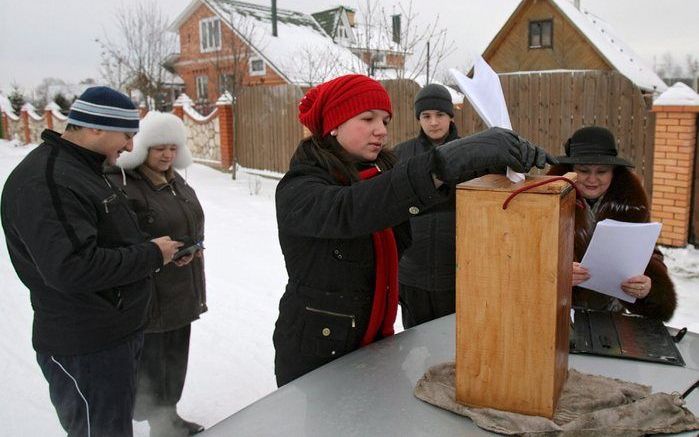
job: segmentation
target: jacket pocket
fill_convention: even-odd
[[[305,310],[305,320],[301,342],[301,351],[305,354],[315,355],[320,357],[335,358],[345,354],[351,350],[356,337],[357,325],[355,315],[326,310],[306,305]]]
[[[370,236],[362,239],[343,240],[341,239],[335,240],[331,248],[332,250],[331,256],[336,260],[346,265],[350,264],[359,267],[364,267],[371,268],[374,264],[373,242]]]
[[[96,294],[101,298],[112,308],[118,311],[123,311],[124,303],[122,294],[120,288],[115,288],[111,289],[97,292]]]

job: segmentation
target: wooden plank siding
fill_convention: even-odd
[[[415,82],[407,80],[388,80],[382,82],[388,93],[391,99],[393,112],[393,117],[388,127],[388,143],[390,148],[399,143],[414,137],[419,133],[419,125],[414,113],[414,100],[420,88]]]
[[[278,85],[280,86],[248,87],[239,95],[234,109],[237,119],[237,129],[235,130],[236,162],[243,167],[280,172],[285,172],[288,168],[290,158],[303,136],[303,130],[301,125],[297,120],[297,105],[303,95],[301,89],[292,85]]]
[[[513,128],[523,136],[538,144],[554,155],[564,154],[563,145],[575,130],[585,126],[598,125],[607,127],[614,133],[620,154],[634,163],[636,171],[648,191],[652,191],[652,161],[655,115],[650,110],[650,99],[643,95],[641,90],[620,74],[612,71],[576,71],[572,72],[536,72],[520,74],[504,74],[500,76]],[[461,117],[454,119],[461,135],[469,135],[483,129],[479,118],[465,98]]]
[[[692,196],[690,206],[690,219],[689,238],[689,242],[695,245],[699,245],[699,150],[697,150],[699,143],[699,126],[697,126],[697,135],[695,139],[694,168],[694,177],[692,185]]]
[[[562,69],[599,70],[611,70],[611,67],[587,39],[550,0],[528,0],[521,3],[483,53],[483,57],[496,72],[500,73],[522,71],[535,71]],[[553,24],[552,48],[529,48],[529,22],[536,20],[551,20]]]
[[[554,155],[563,155],[563,145],[573,132],[583,126],[594,125],[606,126],[615,134],[621,155],[632,161],[647,190],[651,191],[652,162],[655,114],[649,111],[649,100],[627,79],[614,71],[577,71],[573,72],[535,72],[524,74],[504,74],[500,76],[513,127],[520,134],[538,144]],[[300,88],[290,85],[269,87],[249,87],[239,96],[235,109],[237,113],[236,146],[237,162],[245,167],[283,172],[287,170],[290,157],[303,136],[303,129],[297,118],[297,105],[304,92]],[[413,102],[419,88],[413,81],[383,81],[392,101],[394,116],[389,126],[389,147],[417,135],[419,125],[414,115]],[[461,136],[465,136],[485,129],[484,123],[465,99],[462,107],[456,110],[454,120]]]

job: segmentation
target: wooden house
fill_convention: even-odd
[[[485,50],[483,54],[484,59],[499,73],[530,71],[561,70],[610,70],[617,71],[626,77],[643,90],[649,92],[661,92],[667,89],[666,85],[638,55],[616,35],[612,26],[590,12],[581,8],[578,0],[522,0],[515,10]]]

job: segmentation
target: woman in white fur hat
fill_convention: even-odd
[[[195,434],[203,430],[201,425],[186,421],[177,414],[176,405],[182,394],[187,368],[191,322],[199,318],[200,314],[206,311],[205,284],[202,251],[196,247],[192,254],[185,255],[160,269],[155,275],[155,288],[151,302],[149,318],[146,325],[144,346],[140,363],[134,416],[135,420],[149,420],[150,436],[183,436]],[[193,162],[186,146],[186,136],[183,122],[176,115],[151,111],[141,122],[140,131],[134,138],[132,151],[121,155],[117,162],[118,168],[110,169],[109,178],[124,189],[142,230],[152,236],[170,235],[174,240],[183,241],[186,247],[202,243],[204,236],[204,213],[194,191],[175,169],[184,169]]]

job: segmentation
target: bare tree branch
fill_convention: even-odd
[[[116,12],[117,33],[112,36],[105,34],[104,38],[97,40],[102,49],[101,75],[112,86],[125,91],[136,89],[142,94],[148,107],[162,105],[165,94],[164,89],[167,72],[163,65],[168,56],[176,52],[176,36],[168,31],[168,20],[154,0],[142,0],[128,7],[122,6]]]
[[[425,26],[420,26],[417,21],[417,13],[413,6],[413,0],[397,3],[401,19],[400,42],[398,52],[404,56],[405,62],[396,69],[399,78],[414,79],[418,76],[426,73],[429,64],[430,77],[434,77],[442,61],[455,50],[455,44],[453,40],[448,40],[446,27],[440,27],[439,15],[435,16],[433,22]],[[358,47],[373,53],[386,49],[381,42],[392,41],[392,24],[389,20],[392,14],[388,14],[383,7],[379,7],[377,0],[365,0],[359,7],[362,24],[358,29]],[[428,59],[426,42],[430,42],[430,51]],[[368,69],[371,75],[371,64]]]

